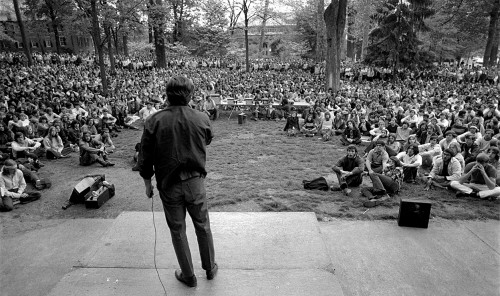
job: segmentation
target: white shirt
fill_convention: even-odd
[[[145,121],[148,117],[157,112],[157,110],[153,107],[150,109],[146,108],[148,107],[143,107],[139,112],[139,117]]]

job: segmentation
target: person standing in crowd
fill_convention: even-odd
[[[197,283],[186,233],[185,215],[187,210],[192,219],[197,237],[202,265],[208,280],[213,280],[218,270],[218,266],[215,260],[215,252],[209,217],[205,187],[206,167],[206,146],[211,143],[213,137],[209,117],[192,109],[188,105],[194,91],[194,83],[189,79],[182,76],[175,76],[168,81],[166,88],[167,99],[170,105],[165,109],[154,114],[146,121],[141,141],[141,155],[139,163],[139,170],[145,184],[147,197],[153,198],[153,187],[151,179],[155,174],[159,193],[164,209],[166,218],[171,234],[173,246],[181,269],[175,271],[175,278],[189,287],[195,287]]]

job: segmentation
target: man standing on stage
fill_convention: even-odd
[[[194,85],[190,79],[182,76],[178,76],[170,79],[166,86],[167,99],[170,105],[166,108],[150,116],[146,122],[141,142],[141,154],[139,168],[140,174],[144,179],[147,197],[153,197],[152,175],[156,175],[157,186],[163,205],[166,218],[171,234],[173,245],[181,270],[175,270],[175,277],[189,287],[194,287],[198,284],[194,272],[190,250],[186,234],[186,226],[185,222],[186,210],[192,218],[196,233],[201,257],[202,267],[206,272],[207,279],[211,280],[215,277],[218,267],[214,259],[214,245],[210,225],[204,180],[207,173],[205,169],[206,157],[206,145],[210,144],[213,137],[208,116],[189,107],[188,103],[193,95]]]

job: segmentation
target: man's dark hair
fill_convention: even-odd
[[[167,99],[171,105],[178,106],[186,106],[190,100],[194,90],[194,86],[193,82],[189,79],[183,76],[177,76],[171,78],[168,82],[166,86]]]

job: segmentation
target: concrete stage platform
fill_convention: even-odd
[[[178,265],[170,240],[170,236],[163,213],[155,213],[157,232],[157,265],[160,275],[166,286],[168,295],[307,295],[343,295],[341,287],[333,272],[333,266],[319,229],[319,225],[314,213],[218,213],[210,213],[216,252],[216,259],[219,265],[219,273],[215,280],[208,282],[202,269],[193,226],[189,220],[187,231],[198,282],[198,288],[188,288],[175,280],[173,274]],[[151,212],[128,212],[120,215],[109,229],[81,260],[79,268],[66,275],[48,295],[54,296],[74,295],[162,295],[163,291],[154,268],[154,230]]]
[[[455,221],[432,219],[428,229],[421,229],[398,227],[396,221],[370,221],[338,220],[318,223],[313,213],[211,213],[212,226],[216,248],[216,257],[220,267],[216,280],[207,281],[201,266],[192,223],[188,221],[188,234],[198,281],[198,288],[187,288],[175,280],[173,273],[177,265],[163,213],[156,212],[156,225],[158,229],[157,260],[160,274],[169,295],[352,295],[416,295],[500,295],[500,221]],[[118,295],[164,295],[154,267],[153,256],[154,233],[151,212],[127,212],[114,219],[88,219],[50,220],[50,225],[13,237],[0,239],[0,296]]]

